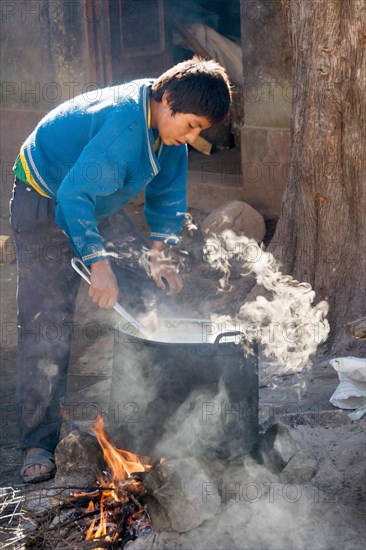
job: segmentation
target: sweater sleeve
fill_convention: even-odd
[[[84,149],[78,160],[66,175],[59,188],[56,199],[56,222],[65,232],[72,246],[86,265],[102,259],[109,256],[104,246],[104,241],[97,228],[98,222],[95,214],[97,197],[113,194],[119,189],[123,174],[126,170],[126,164],[119,159],[118,180],[116,177],[115,166],[109,157],[107,151],[101,151],[100,144],[97,140],[92,140]]]
[[[153,180],[147,185],[145,193],[145,216],[148,224],[151,230],[150,239],[165,242],[169,244],[178,244],[179,238],[185,217],[186,209],[186,193],[188,161],[187,146],[180,146],[177,151],[162,163],[161,170]]]

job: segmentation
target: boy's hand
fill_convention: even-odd
[[[164,290],[166,286],[164,279],[169,287],[168,296],[176,294],[182,290],[183,286],[182,280],[174,267],[171,263],[169,259],[165,257],[163,253],[164,243],[153,241],[150,259],[151,269],[151,274],[157,286]]]
[[[153,259],[151,259],[152,267],[152,276],[155,281],[156,285],[160,288],[164,290],[166,286],[163,280],[164,279],[168,285],[169,289],[167,293],[168,296],[173,295],[178,293],[182,290],[183,286],[182,280],[176,270],[172,266],[166,265],[166,266],[155,263]]]
[[[105,259],[91,264],[91,283],[89,291],[89,295],[96,304],[103,308],[112,309],[116,303],[119,291],[116,279],[111,267],[108,259]]]

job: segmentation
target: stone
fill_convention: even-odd
[[[206,236],[213,236],[222,233],[225,229],[230,229],[237,234],[243,234],[258,241],[262,241],[265,235],[266,229],[265,222],[263,216],[250,205],[242,201],[233,200],[216,209],[207,216],[202,223],[201,227],[202,233]]]
[[[222,477],[222,484],[220,488],[222,503],[225,504],[232,500],[236,502],[245,501],[250,503],[254,500],[258,499],[270,492],[271,488],[278,484],[279,480],[278,476],[262,465],[257,462],[248,455],[243,460],[241,465],[235,464],[226,468]]]
[[[221,500],[217,491],[212,491],[205,490],[213,485],[201,464],[194,458],[181,459],[169,460],[156,466],[144,479],[145,488],[150,496],[148,509],[152,522],[153,529],[157,531],[163,530],[181,533],[190,531],[198,527],[205,521],[214,517],[221,512]],[[153,503],[151,496],[155,501]]]
[[[316,482],[321,490],[332,495],[333,497],[338,494],[341,494],[344,486],[344,480],[345,476],[343,471],[338,469],[329,457],[318,464],[318,468],[316,473],[313,479],[313,483]]]
[[[276,423],[270,426],[262,437],[260,448],[260,452],[264,466],[278,474],[288,463],[297,452],[301,450],[299,445],[292,436],[289,429],[284,424]]]
[[[99,475],[104,468],[103,453],[101,448],[96,438],[89,433],[77,430],[73,430],[65,438],[60,441],[55,451],[55,460],[57,468],[55,479],[55,486],[73,486],[83,488],[92,488],[97,480]]]
[[[290,460],[280,474],[280,482],[286,484],[293,484],[304,483],[311,480],[317,471],[318,467],[318,463],[315,457],[310,452],[300,450]]]
[[[124,547],[125,550],[177,550],[181,549],[183,550],[187,550],[187,546],[179,542],[180,534],[163,532],[160,533],[153,533],[148,535],[128,542]]]
[[[361,317],[351,322],[349,322],[344,326],[346,333],[355,338],[358,339],[366,340],[366,315],[365,317]]]

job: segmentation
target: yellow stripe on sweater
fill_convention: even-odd
[[[148,106],[148,127],[150,130],[151,126],[151,95],[149,95]],[[157,152],[160,142],[160,135],[158,135],[153,145],[153,148],[154,152]]]
[[[24,154],[23,151],[20,151],[20,159],[25,175],[26,175],[27,183],[31,186],[41,195],[47,198],[51,198],[50,196],[45,193],[35,180],[32,175],[29,168]]]

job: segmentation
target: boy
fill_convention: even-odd
[[[17,400],[25,459],[21,472],[24,482],[35,482],[48,479],[56,473],[53,455],[60,433],[60,406],[65,397],[73,318],[79,278],[70,265],[70,258],[76,253],[91,270],[90,296],[99,307],[113,308],[118,296],[118,285],[110,263],[110,254],[98,229],[99,223],[119,210],[145,187],[145,217],[151,229],[151,273],[158,287],[163,289],[165,280],[171,295],[182,290],[182,281],[174,268],[159,262],[159,253],[166,244],[177,244],[183,223],[186,207],[187,143],[193,142],[201,131],[225,119],[229,111],[231,99],[230,85],[224,69],[216,62],[194,58],[174,66],[156,80],[139,80],[97,91],[95,100],[87,101],[82,95],[63,103],[44,117],[23,145],[14,167],[16,177],[11,204],[11,220],[17,251],[18,277],[18,295]],[[56,342],[44,337],[45,330],[63,326]]]

